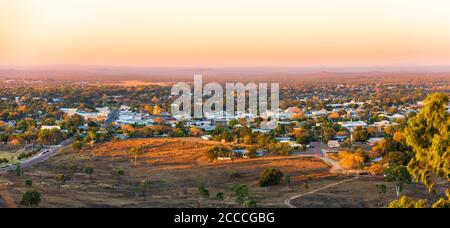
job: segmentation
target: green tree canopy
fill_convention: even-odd
[[[425,106],[415,117],[410,120],[409,125],[405,131],[406,141],[409,146],[413,149],[414,155],[408,166],[408,170],[415,179],[424,183],[430,191],[434,188],[436,178],[445,178],[450,181],[450,119],[447,110],[449,99],[447,95],[440,93],[436,93],[429,96],[425,102]]]

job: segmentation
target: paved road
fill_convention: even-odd
[[[326,156],[326,152],[324,152],[321,148],[322,144],[319,142],[312,142],[311,144],[311,148],[306,152],[302,152],[294,153],[294,155],[299,155],[307,157],[315,157],[320,159],[325,163],[331,166],[332,167],[330,171],[330,172],[335,173],[339,173],[343,172],[343,169],[340,164],[336,161]]]
[[[61,148],[65,147],[73,142],[73,139],[69,139],[56,146],[51,146],[51,147],[47,149],[43,149],[39,154],[31,158],[24,160],[20,161],[22,162],[6,166],[1,166],[0,171],[1,172],[5,172],[13,170],[15,170],[18,165],[19,165],[23,168],[25,168],[33,166],[37,164],[45,161],[51,157],[59,153]]]

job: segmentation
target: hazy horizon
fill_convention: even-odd
[[[308,66],[332,68],[351,66],[429,66],[450,65],[450,2],[446,0],[370,0],[366,1],[350,0],[327,0],[323,1],[303,0],[256,0],[238,1],[198,0],[186,1],[182,0],[152,1],[137,0],[123,1],[97,0],[24,0],[18,1],[0,0],[0,65],[83,65],[161,67],[213,67],[217,66],[228,67],[238,66],[259,67]]]
[[[159,70],[163,71],[184,70],[235,70],[250,71],[273,72],[279,71],[280,72],[305,73],[318,73],[322,72],[337,73],[352,73],[375,72],[392,72],[429,73],[450,73],[450,65],[434,66],[343,66],[339,67],[331,66],[262,66],[142,66],[122,65],[118,66],[112,65],[64,64],[53,64],[49,65],[0,65],[0,70],[12,70],[35,71],[73,71],[96,70],[144,71]]]

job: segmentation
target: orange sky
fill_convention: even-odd
[[[0,65],[36,65],[59,64],[162,66],[364,66],[427,65],[450,65],[450,1],[446,0],[279,0],[167,0],[163,1],[143,0],[0,0]]]

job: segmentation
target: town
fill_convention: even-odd
[[[20,173],[58,154],[63,150],[84,151],[110,143],[114,144],[142,139],[182,139],[197,140],[212,144],[206,148],[205,156],[210,163],[234,163],[240,160],[267,159],[280,157],[305,158],[314,158],[331,167],[329,171],[332,175],[384,176],[386,165],[391,164],[407,165],[410,158],[411,148],[406,144],[405,133],[409,120],[415,117],[426,105],[425,99],[432,93],[448,93],[450,89],[449,84],[439,82],[399,84],[364,83],[343,81],[335,86],[319,83],[304,87],[281,84],[281,101],[279,109],[275,110],[278,126],[273,130],[260,127],[264,119],[255,115],[236,112],[236,115],[204,113],[205,118],[187,118],[183,116],[171,114],[172,103],[178,98],[170,93],[170,87],[158,85],[122,86],[74,86],[42,89],[7,87],[1,92],[1,108],[0,137],[2,143],[0,157],[0,172],[13,172]],[[128,150],[133,164],[138,165],[144,147],[137,145]],[[94,170],[93,166],[83,168],[90,173]],[[450,106],[446,104],[446,112],[450,114]],[[285,177],[285,181],[291,182],[291,177]],[[401,193],[398,188],[396,193],[399,197]]]

